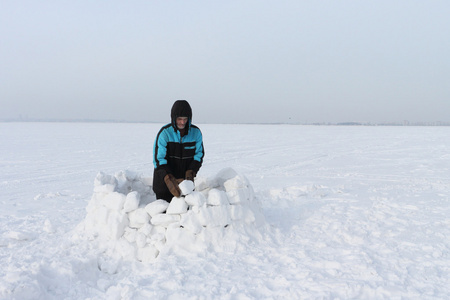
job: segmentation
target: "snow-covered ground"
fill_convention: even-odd
[[[201,248],[191,245],[197,252],[192,256],[184,249],[175,248],[151,262],[123,258],[106,249],[110,244],[83,235],[80,230],[87,217],[87,208],[94,193],[94,181],[98,173],[113,174],[125,170],[152,177],[152,150],[154,138],[162,124],[19,123],[0,123],[0,299],[446,299],[450,293],[450,127],[359,127],[272,125],[223,125],[199,124],[204,136],[206,155],[199,177],[212,178],[225,168],[231,168],[248,179],[264,217],[264,227],[249,228],[249,233],[260,230],[260,238],[252,238],[238,247],[226,247],[237,235],[225,235],[221,241],[210,235],[212,247]],[[223,230],[233,230],[231,225]]]

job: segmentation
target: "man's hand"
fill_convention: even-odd
[[[167,174],[164,178],[165,183],[172,195],[176,197],[180,197],[181,195],[181,191],[178,185],[176,178],[171,174]]]
[[[187,170],[185,174],[185,179],[188,180],[194,181],[195,174],[193,170]]]

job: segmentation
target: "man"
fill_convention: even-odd
[[[181,193],[178,183],[184,179],[193,181],[202,164],[204,155],[204,151],[202,139],[202,134],[199,128],[192,124],[192,110],[189,104],[186,100],[177,100],[173,105],[171,111],[171,123],[162,127],[158,133],[154,145],[154,154],[153,161],[154,165],[153,186],[157,199],[163,199],[170,202],[173,197],[179,197]]]

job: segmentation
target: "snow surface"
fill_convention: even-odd
[[[161,214],[169,206],[155,199],[148,189],[151,184],[153,139],[162,124],[17,123],[0,123],[0,299],[318,299],[446,299],[450,293],[450,204],[450,127],[359,127],[272,125],[201,125],[206,153],[204,164],[196,180],[196,191],[185,196],[171,208],[173,214]],[[177,218],[200,211],[200,207],[209,208],[219,207],[217,218],[187,218],[183,226],[164,223],[168,215]],[[99,222],[102,217],[122,225],[111,228],[88,226],[89,220]],[[100,208],[95,195],[102,195],[100,202],[109,197],[103,213],[88,214]],[[233,177],[226,175],[230,168],[236,172]],[[147,251],[137,251],[150,245],[156,246]],[[162,225],[150,224],[155,217]],[[251,218],[254,212],[260,212],[259,218]],[[246,205],[251,198],[253,206]],[[126,214],[128,222],[121,219]]]

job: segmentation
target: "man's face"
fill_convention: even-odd
[[[177,128],[180,129],[184,129],[188,120],[188,117],[177,117],[176,122]]]

